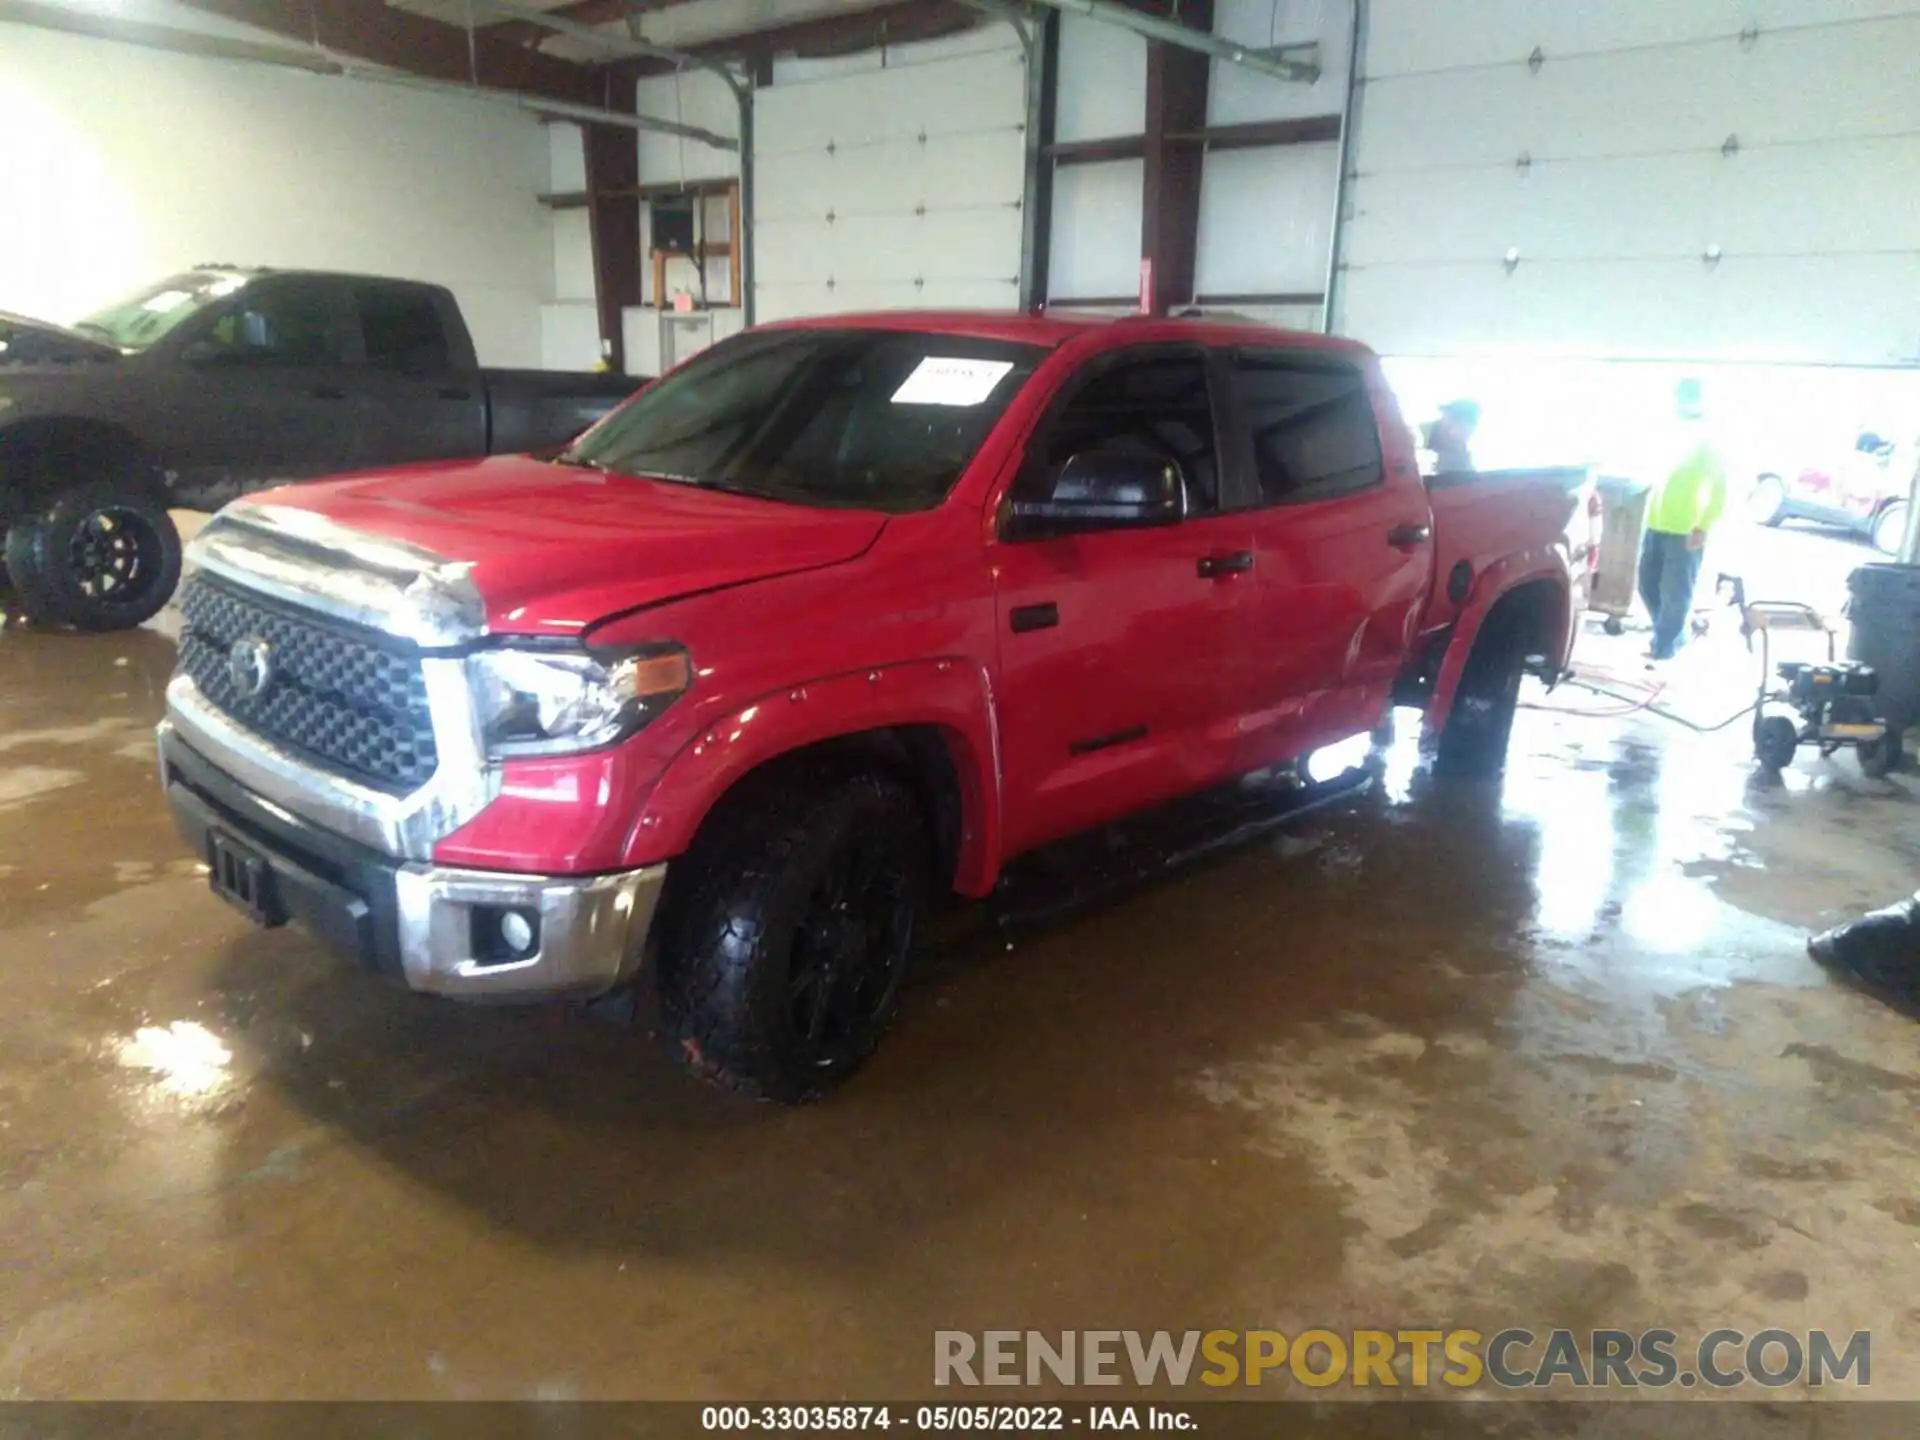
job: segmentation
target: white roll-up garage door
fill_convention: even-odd
[[[1587,356],[1888,365],[1920,362],[1920,0],[1621,0],[1579,5],[1546,0],[1372,0],[1338,325],[1392,354],[1453,355],[1519,351]]]
[[[754,285],[758,320],[858,310],[947,306],[1009,308],[1018,304],[1025,153],[1026,61],[1011,29],[995,26],[955,40],[882,52],[852,62],[867,67],[847,71],[833,61],[815,65],[815,78],[787,79],[781,74],[755,97]],[[786,73],[806,77],[808,62],[795,62]]]

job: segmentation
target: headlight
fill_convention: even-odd
[[[469,677],[488,755],[495,757],[569,754],[617,743],[643,727],[686,689],[691,673],[686,653],[677,647],[659,647],[643,653],[605,662],[578,652],[507,649],[478,651],[469,658]]]

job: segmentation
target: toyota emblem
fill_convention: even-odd
[[[274,678],[272,653],[268,643],[260,636],[248,636],[233,642],[228,655],[228,675],[239,698],[246,700],[258,699],[267,689]]]

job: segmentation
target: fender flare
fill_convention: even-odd
[[[1563,637],[1558,658],[1563,663],[1571,647],[1571,575],[1564,548],[1556,543],[1533,547],[1507,556],[1481,571],[1456,623],[1425,713],[1424,724],[1429,734],[1439,734],[1447,721],[1466,664],[1484,622],[1501,600],[1523,585],[1545,580],[1558,596],[1561,622],[1557,630]]]
[[[796,683],[763,696],[708,725],[669,761],[633,822],[625,843],[629,862],[641,865],[683,854],[716,803],[753,770],[809,746],[893,727],[930,727],[942,736],[958,782],[961,819],[954,888],[966,896],[986,895],[998,877],[1003,840],[999,744],[989,677],[975,661],[954,657],[885,665]]]
[[[148,472],[149,484],[142,489],[163,505],[167,499],[164,464],[153,450],[128,428],[115,421],[57,413],[32,413],[13,419],[0,431],[0,459],[16,447],[28,446],[37,440],[51,439],[55,444],[100,444],[123,453]],[[50,484],[41,476],[35,485],[0,471],[0,515],[29,515],[60,491],[57,475]]]

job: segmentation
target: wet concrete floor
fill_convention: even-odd
[[[1803,957],[1807,929],[1911,890],[1920,874],[1915,779],[1867,782],[1849,760],[1804,756],[1778,788],[1756,783],[1738,731],[1704,738],[1649,720],[1524,716],[1504,785],[1441,784],[1398,750],[1384,790],[1076,919],[935,953],[873,1065],[837,1096],[801,1111],[750,1106],[683,1079],[642,1038],[572,1010],[467,1010],[393,991],[329,957],[296,929],[259,934],[214,899],[162,813],[149,741],[174,647],[152,628],[123,636],[0,633],[0,1397],[912,1397],[930,1393],[933,1330],[1461,1325],[1874,1330],[1874,1393],[1920,1397],[1920,1060],[1915,1023],[1828,981]]]

